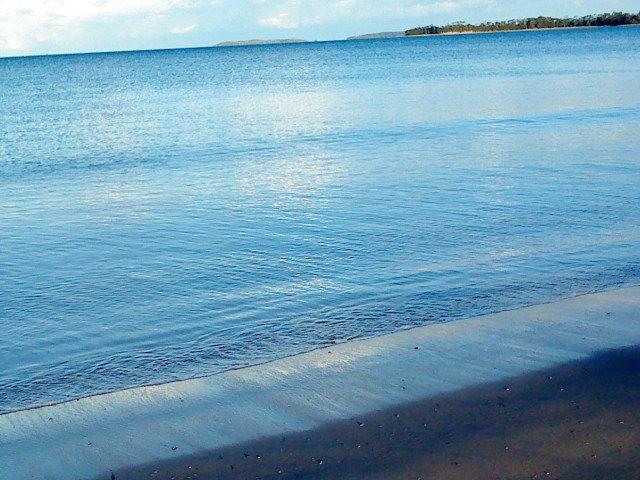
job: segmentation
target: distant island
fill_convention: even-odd
[[[270,40],[256,39],[251,40],[235,41],[227,41],[216,44],[214,47],[238,46],[257,45],[279,44],[296,43],[306,43],[308,40],[298,39],[274,39]]]
[[[403,31],[400,32],[384,32],[367,34],[348,37],[347,40],[362,40],[366,39],[387,38],[394,38],[403,37],[407,34]]]
[[[432,25],[410,29],[404,32],[406,36],[464,33],[474,33],[508,31],[561,28],[616,26],[640,24],[640,13],[636,14],[616,12],[597,15],[590,15],[582,17],[566,18],[538,17],[495,22],[487,22],[475,25],[464,22],[457,22],[443,26],[436,26]]]

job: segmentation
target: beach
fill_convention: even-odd
[[[121,478],[637,478],[638,363],[640,287],[572,297],[556,302],[350,342],[267,363],[214,376],[117,392],[0,416],[0,476],[3,480]]]
[[[640,472],[640,346],[612,351],[500,382],[467,389],[406,404],[372,414],[335,423],[313,431],[289,435],[282,435],[167,462],[160,462],[120,472],[116,478],[134,480],[153,478],[191,479],[200,478],[223,479],[361,479],[522,479],[545,478],[583,479],[638,479]]]

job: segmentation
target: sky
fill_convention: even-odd
[[[354,35],[387,31],[400,31],[429,24],[442,25],[457,21],[477,22],[539,16],[569,17],[616,11],[640,12],[640,0],[0,0],[0,57],[49,54],[196,47],[210,46],[228,40],[299,38],[307,40],[339,40]]]

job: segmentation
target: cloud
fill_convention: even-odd
[[[185,34],[193,31],[197,29],[197,24],[191,24],[191,25],[184,27],[178,27],[171,29],[171,33],[174,34]]]
[[[293,18],[288,12],[283,12],[279,14],[271,17],[263,18],[259,19],[258,22],[260,25],[273,28],[277,28],[286,29],[295,28],[299,27],[300,23],[299,21]]]
[[[283,12],[273,16],[259,19],[257,23],[262,26],[271,28],[288,29],[294,29],[299,27],[319,24],[323,23],[323,17],[318,15],[314,16],[296,13]]]
[[[22,0],[18,2],[11,0],[0,0],[0,50],[22,50],[42,42],[60,42],[73,35],[74,29],[96,23],[116,22],[123,18],[133,18],[142,19],[163,13],[176,8],[186,8],[190,4],[185,0]]]

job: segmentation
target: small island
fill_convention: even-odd
[[[347,37],[347,40],[361,40],[374,39],[397,38],[406,36],[405,31],[400,32],[384,32],[367,34]]]
[[[283,44],[294,43],[306,43],[308,40],[298,39],[274,39],[270,40],[258,39],[252,39],[254,40],[231,41],[227,41],[216,44],[214,47],[240,46],[257,45]]]
[[[464,33],[476,33],[559,28],[600,27],[640,24],[640,13],[636,14],[617,12],[570,18],[557,18],[540,16],[536,18],[529,18],[495,22],[487,22],[475,25],[464,22],[457,22],[443,26],[436,26],[432,25],[410,29],[404,32],[406,36],[447,34]]]

